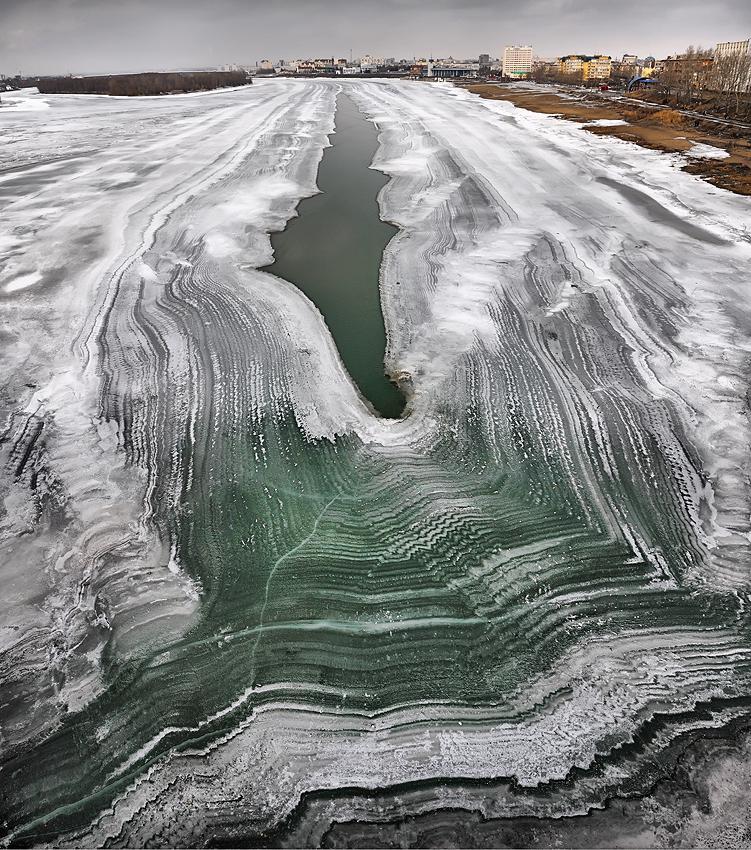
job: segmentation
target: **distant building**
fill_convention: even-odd
[[[384,62],[382,58],[372,56],[369,54],[365,54],[362,58],[360,64],[363,72],[373,72],[377,70],[379,66],[383,66]]]
[[[583,81],[600,81],[609,80],[611,73],[611,57],[603,55],[592,56],[587,57],[583,64],[583,71],[582,75]]]
[[[475,78],[478,76],[479,66],[477,63],[442,61],[440,62],[429,62],[426,71],[426,75],[441,79],[470,78]]]
[[[533,50],[531,46],[521,46],[513,45],[505,47],[503,57],[503,75],[508,77],[521,78],[529,76],[532,72],[533,54]]]
[[[559,58],[558,63],[558,75],[564,77],[576,77],[581,78],[583,73],[583,65],[584,61],[587,57],[583,55],[568,55]]]
[[[683,88],[692,88],[698,90],[705,88],[712,75],[714,59],[709,50],[697,53],[693,52],[669,56],[658,63],[657,68],[661,80],[669,85],[677,85]]]
[[[621,60],[621,65],[638,65],[638,59],[637,55],[631,54],[624,54]]]
[[[559,64],[557,60],[553,61],[538,56],[534,61],[532,75],[535,80],[539,82],[554,79],[559,74]]]
[[[479,57],[478,63],[481,67],[490,65],[490,54],[480,54]]]
[[[715,56],[719,57],[728,56],[748,55],[751,54],[751,39],[747,39],[740,41],[726,42],[718,43],[715,48]]]
[[[717,88],[724,91],[733,91],[746,92],[751,91],[751,38],[740,41],[717,43],[714,53],[715,65],[714,82]]]
[[[558,61],[558,75],[562,77],[575,78],[584,82],[591,81],[602,81],[610,79],[612,67],[611,56],[577,54],[560,57]]]

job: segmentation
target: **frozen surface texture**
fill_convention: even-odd
[[[668,157],[446,86],[383,82],[348,82],[347,91],[382,132],[374,166],[391,177],[379,198],[382,216],[400,228],[382,258],[381,295],[388,339],[387,368],[412,386],[405,418],[394,422],[374,417],[351,384],[321,314],[294,286],[258,269],[271,261],[269,232],[283,228],[299,200],[316,192],[316,170],[333,124],[336,82],[268,81],[233,92],[138,100],[24,95],[0,112],[0,413],[3,419],[0,491],[0,822],[10,845],[131,846],[274,844],[297,846],[592,844],[749,845],[748,753],[743,735],[751,717],[747,378],[751,345],[749,203],[677,170]]]

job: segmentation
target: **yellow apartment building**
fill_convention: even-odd
[[[603,55],[586,55],[579,54],[560,57],[558,61],[558,72],[561,77],[576,77],[584,81],[609,79],[611,74],[611,57]]]
[[[584,81],[593,80],[608,80],[611,75],[611,56],[598,55],[587,57],[583,63],[582,70],[582,78]]]

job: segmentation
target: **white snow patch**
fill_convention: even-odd
[[[25,274],[19,275],[4,287],[5,293],[10,293],[22,290],[31,287],[40,281],[42,277],[37,271]]]
[[[691,148],[684,153],[691,158],[710,159],[723,159],[729,157],[730,154],[725,150],[711,145],[693,142]]]
[[[44,99],[40,95],[36,88],[28,88],[10,92],[4,92],[0,93],[3,107],[11,108],[17,111],[40,111],[49,109],[49,103]]]
[[[604,127],[613,126],[619,126],[628,125],[629,122],[622,119],[596,119],[588,122],[586,126],[600,126]]]

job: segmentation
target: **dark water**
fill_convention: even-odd
[[[332,334],[346,368],[362,394],[381,415],[390,418],[401,416],[405,400],[399,390],[384,374],[385,333],[379,293],[379,271],[383,250],[396,231],[395,227],[380,220],[376,196],[389,178],[369,167],[377,147],[377,132],[373,124],[362,115],[348,95],[340,94],[337,100],[334,134],[330,137],[333,147],[326,149],[318,172],[318,185],[322,193],[303,200],[298,207],[299,216],[291,220],[285,230],[272,236],[275,260],[267,270],[297,285],[319,308]]]

